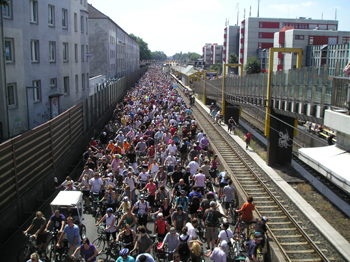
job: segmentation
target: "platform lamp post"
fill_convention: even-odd
[[[204,76],[203,91],[203,104],[206,105],[206,79],[207,73],[211,73],[214,72],[218,73],[216,75],[216,80],[218,77],[219,71],[213,70],[208,70],[204,71]]]
[[[268,139],[270,135],[270,123],[271,119],[270,118],[272,107],[272,87],[271,89],[272,81],[272,76],[273,68],[274,54],[275,52],[288,53],[297,53],[297,59],[296,68],[301,68],[302,60],[302,48],[269,48],[269,62],[268,73],[267,94],[266,117],[265,120],[265,135]]]
[[[228,67],[239,67],[240,69],[240,76],[244,75],[243,74],[243,65],[241,64],[224,64],[223,67],[223,72],[222,89],[222,114],[224,118],[225,116],[225,96],[224,98],[225,92],[225,87],[226,69]]]

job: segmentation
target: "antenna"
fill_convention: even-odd
[[[321,15],[321,20],[323,20],[323,11]]]
[[[245,18],[246,9],[244,7],[244,20]]]
[[[337,20],[337,9],[335,9],[335,20]]]
[[[251,17],[251,7],[250,5],[249,17]]]
[[[238,2],[236,6],[237,12],[237,25],[239,25],[239,4]]]
[[[257,17],[259,17],[259,10],[260,4],[260,0],[256,0],[258,1],[258,6]],[[288,9],[289,11],[289,8]]]

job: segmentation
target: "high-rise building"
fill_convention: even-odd
[[[279,32],[283,27],[288,26],[295,28],[293,29],[306,30],[315,29],[335,31],[338,29],[338,20],[318,20],[302,18],[302,17],[296,19],[282,18],[270,18],[252,17],[248,17],[241,22],[240,30],[240,39],[239,62],[245,64],[248,58],[252,56],[257,56],[259,52],[258,49],[267,49],[274,46],[274,33]]]
[[[240,27],[236,25],[234,26],[228,26],[224,29],[224,33],[223,52],[223,63],[228,63],[231,54],[233,53],[237,55],[238,58],[239,54],[239,35]]]
[[[202,54],[203,62],[207,63],[205,64],[210,64],[211,62],[211,45],[213,44],[209,43],[207,43],[203,46],[202,51],[203,53]]]
[[[4,59],[0,59],[4,70],[1,86],[0,115],[5,116],[1,118],[1,127],[3,139],[17,135],[35,127],[47,121],[86,98],[88,94],[89,64],[86,54],[89,50],[87,0],[69,0],[63,1],[39,0],[28,0],[18,1],[10,0],[8,6],[2,8],[3,32],[1,50]]]
[[[90,49],[89,51],[91,56],[90,61],[90,68],[91,76],[104,75],[109,78],[119,78],[138,69],[139,67],[139,45],[135,39],[130,36],[110,18],[89,4],[88,6],[89,18],[89,28],[90,30],[89,35]]]
[[[212,46],[211,44],[211,64],[215,64],[222,63],[223,46],[216,43],[215,42]]]

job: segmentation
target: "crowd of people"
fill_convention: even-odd
[[[126,244],[116,262],[136,260],[132,255],[137,253],[136,261],[147,262],[154,261],[150,253],[152,249],[173,251],[168,254],[172,261],[187,261],[191,256],[192,262],[199,261],[202,256],[209,257],[216,262],[226,261],[226,253],[233,236],[226,221],[219,227],[221,218],[227,218],[229,205],[235,198],[235,192],[230,176],[225,170],[218,175],[219,157],[210,153],[210,144],[206,134],[201,130],[192,114],[191,106],[186,104],[173,86],[173,81],[170,75],[163,73],[159,67],[153,65],[132,89],[128,91],[122,102],[117,104],[112,119],[105,127],[98,140],[92,138],[86,151],[83,155],[85,163],[84,169],[77,182],[83,193],[86,209],[92,205],[91,194],[96,193],[98,200],[106,202],[106,213],[96,224],[96,226],[104,225],[108,248],[115,242],[121,241]],[[87,261],[96,261],[97,251],[87,238],[81,239],[71,216],[65,216],[58,209],[47,224],[42,214],[38,214],[28,231],[35,227],[38,240],[45,244],[43,235],[47,230],[47,226],[51,224],[59,230],[60,235],[57,247],[61,245],[63,235],[67,235],[71,259],[77,259],[80,254]],[[220,188],[225,213],[220,213],[214,194],[207,185],[217,183]],[[203,244],[196,235],[196,228],[200,221],[204,222],[208,254],[204,252]],[[153,232],[160,241],[160,245],[154,249],[154,240],[148,233],[147,226],[151,221]],[[77,190],[71,178],[67,178],[59,187],[63,187],[67,190]],[[247,207],[243,206],[240,212],[250,212],[254,209],[251,205]],[[235,122],[232,118],[230,131],[234,131]],[[120,221],[116,224],[116,216],[121,212]]]

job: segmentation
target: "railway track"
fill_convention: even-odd
[[[344,261],[340,254],[338,254],[332,246],[304,216],[292,202],[284,193],[269,177],[231,137],[219,125],[213,125],[206,112],[202,112],[198,106],[192,107],[194,115],[202,129],[209,135],[210,143],[221,158],[229,168],[228,170],[246,196],[250,195],[254,197],[254,201],[257,213],[261,216],[269,216],[268,230],[270,235],[281,251],[287,261]],[[184,98],[187,103],[188,98]]]

